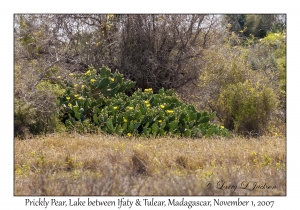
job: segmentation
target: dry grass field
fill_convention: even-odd
[[[198,139],[174,138],[160,138],[152,139],[103,135],[55,134],[47,137],[43,136],[25,140],[14,139],[14,147],[14,192],[15,196],[24,195],[90,195],[135,195],[167,196],[208,195],[286,195],[286,137],[262,137],[255,139],[250,139],[238,137],[226,138],[219,137]]]

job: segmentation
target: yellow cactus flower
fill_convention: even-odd
[[[115,106],[113,108],[114,110],[118,110],[116,109],[119,107]]]
[[[128,122],[129,121],[125,118],[123,118],[124,122]]]
[[[67,105],[70,107],[72,107],[72,104],[70,103]]]
[[[97,80],[94,79],[89,80],[93,83]]]
[[[152,92],[152,88],[148,88],[148,89],[143,90],[146,92]]]
[[[114,17],[114,15],[112,14],[110,14],[106,16],[108,17],[106,18],[110,19]]]
[[[66,101],[67,99],[69,102],[70,98],[71,97],[66,97]]]
[[[110,78],[111,81],[114,82],[114,78]]]
[[[164,105],[160,105],[160,106],[163,110],[165,107]]]
[[[89,70],[85,73],[83,74],[87,75],[90,75],[91,73],[91,71]]]

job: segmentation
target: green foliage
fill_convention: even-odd
[[[26,100],[26,98],[14,100],[14,122],[15,136],[25,137],[31,134],[38,134],[57,131],[61,131],[66,130],[58,118],[57,105],[57,97],[61,96],[65,91],[56,84],[52,84],[48,81],[43,81],[38,84],[34,93],[32,93],[32,100]]]
[[[113,74],[111,73],[110,69],[103,67],[98,74],[91,66],[88,71],[81,75],[70,75],[70,77],[74,77],[77,80],[75,84],[69,83],[65,84],[66,86],[66,90],[64,94],[60,99],[60,105],[63,105],[62,113],[67,113],[78,120],[92,119],[96,106],[100,107],[105,105],[105,101],[119,93],[121,93],[134,87],[135,83],[131,81],[124,81],[120,73],[117,72]]]
[[[158,135],[162,136],[170,134],[190,137],[202,135],[209,136],[214,134],[225,136],[229,134],[228,130],[212,124],[208,122],[215,116],[214,113],[202,112],[197,112],[194,106],[185,104],[179,100],[172,90],[165,91],[162,88],[157,94],[153,94],[153,90],[151,88],[134,92],[132,96],[126,96],[125,91],[133,87],[135,82],[129,81],[124,81],[122,75],[117,72],[113,74],[108,68],[104,67],[97,73],[91,66],[88,71],[82,75],[72,75],[77,78],[80,85],[74,84],[67,88],[65,94],[60,99],[62,109],[61,113],[69,118],[66,122],[66,126],[71,129],[81,132],[89,132],[98,131],[96,126],[106,133],[131,136],[131,135],[154,136]]]
[[[269,82],[268,82],[275,92],[279,97],[280,101],[280,107],[278,108],[285,109],[286,107],[286,33],[284,32],[268,33],[266,37],[262,39],[258,42],[248,47],[249,48],[249,52],[247,60],[250,65],[251,69],[255,70],[256,72],[260,72],[264,73],[261,76],[266,78]]]
[[[275,14],[231,14],[229,15],[224,15],[224,19],[226,24],[230,24],[230,30],[239,33],[243,36],[248,37],[251,35],[255,36],[253,37],[263,38],[270,32],[274,32],[283,31],[285,28],[285,15]]]
[[[25,16],[21,15],[20,14],[19,27],[19,36],[17,39],[17,40],[23,48],[24,46],[25,51],[28,56],[37,57],[43,51],[42,47],[43,48],[39,42],[40,40],[44,39],[45,34],[44,33],[41,29],[32,30],[31,26],[30,21],[23,17]]]
[[[244,81],[246,82],[229,85],[225,88],[222,91],[218,102],[220,107],[223,107],[223,112],[225,116],[225,126],[230,127],[229,123],[233,122],[235,131],[248,135],[251,134],[262,135],[267,129],[271,113],[277,108],[277,99],[272,89],[267,87],[263,85],[256,84],[255,86],[248,81]]]
[[[267,125],[267,121],[271,119],[274,126],[279,121],[284,122],[283,116],[278,115],[285,107],[285,81],[286,70],[285,66],[286,60],[285,45],[285,33],[268,33],[266,37],[260,40],[252,40],[251,36],[247,41],[248,45],[240,45],[238,36],[234,33],[229,34],[222,44],[207,50],[204,57],[205,63],[203,70],[200,76],[200,91],[199,95],[201,96],[200,107],[216,111],[219,121],[223,123],[227,129],[234,129],[238,134],[261,133],[271,132]],[[262,100],[264,94],[266,103],[272,104],[273,108],[262,107]],[[279,98],[279,103],[276,102]]]
[[[34,111],[30,106],[30,104],[23,102],[25,101],[15,100],[14,103],[14,130],[15,136],[23,136],[23,137],[28,134],[29,128],[29,127],[32,123],[34,119],[33,120],[33,115]]]
[[[58,97],[64,94],[65,90],[63,89],[57,84],[50,83],[49,81],[41,81],[36,87],[37,90],[40,91],[46,90],[52,93],[57,97]]]
[[[272,49],[271,54],[272,58],[274,58],[275,65],[277,70],[277,85],[279,86],[279,90],[280,102],[281,108],[285,109],[286,107],[286,34],[287,33],[284,32],[280,33],[268,33],[266,37],[262,40],[262,45]]]

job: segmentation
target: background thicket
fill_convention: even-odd
[[[62,131],[66,128],[59,117],[59,103],[57,99],[65,93],[65,86],[74,82],[71,73],[84,74],[91,65],[98,70],[104,65],[109,67],[114,74],[117,70],[126,78],[135,82],[136,86],[125,93],[131,96],[139,87],[143,90],[151,87],[156,94],[162,87],[166,90],[173,89],[183,101],[194,104],[199,110],[216,111],[216,123],[242,135],[285,134],[286,84],[286,28],[285,15],[278,14],[266,15],[245,15],[241,14],[221,15],[109,15],[103,14],[91,15],[87,14],[45,15],[16,14],[14,24],[14,85],[14,117],[15,135],[23,136],[33,134]]]

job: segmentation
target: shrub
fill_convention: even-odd
[[[285,117],[279,113],[284,113],[285,107],[285,78],[286,74],[285,67],[285,33],[270,33],[263,39],[253,41],[250,36],[241,46],[238,36],[233,33],[231,35],[227,32],[223,43],[220,44],[207,50],[204,56],[205,64],[200,75],[200,80],[198,92],[190,95],[194,95],[200,108],[215,111],[219,121],[223,123],[226,128],[234,130],[240,134],[259,133],[263,133],[268,130],[266,124],[270,123],[274,126],[279,127],[284,127]],[[261,100],[265,93],[267,100],[275,101],[271,108],[261,108],[262,101],[255,105],[249,100]],[[246,101],[248,105],[241,106],[242,99]],[[246,124],[246,117],[252,116]],[[253,109],[251,113],[249,107],[251,103]],[[232,95],[231,91],[235,91],[236,96]],[[243,95],[244,90],[249,95]],[[238,109],[232,108],[239,105]],[[240,115],[238,120],[236,115]],[[256,123],[255,119],[260,119]],[[237,102],[230,102],[232,100]]]
[[[248,61],[251,65],[253,69],[258,69],[263,72],[268,78],[273,88],[279,96],[280,102],[280,109],[286,109],[286,32],[280,33],[267,33],[267,36],[265,38],[261,39],[259,43],[250,47],[251,50],[249,54]]]
[[[162,89],[155,95],[152,89],[138,90],[131,96],[126,96],[125,91],[133,87],[135,83],[131,81],[124,81],[120,72],[111,73],[110,69],[104,67],[98,72],[90,66],[88,71],[81,75],[72,75],[78,79],[78,83],[69,85],[66,90],[65,94],[60,98],[61,108],[61,115],[67,117],[66,122],[67,127],[72,129],[80,127],[78,124],[90,122],[93,126],[97,126],[106,133],[131,136],[132,135],[152,136],[172,134],[186,136],[195,136],[204,135],[209,136],[215,134],[225,136],[229,134],[228,130],[208,122],[214,117],[214,113],[202,112],[196,111],[195,107],[181,102],[171,89],[166,91]],[[93,128],[89,131],[97,130]]]
[[[21,91],[20,97],[15,98],[14,103],[14,135],[23,138],[30,134],[38,134],[51,132],[64,130],[64,126],[62,124],[58,119],[58,108],[57,97],[62,94],[63,94],[64,90],[60,88],[57,84],[52,84],[47,81],[42,81],[37,85],[35,90],[29,94],[23,95]]]
[[[222,91],[219,98],[218,103],[219,106],[222,111],[224,122],[225,127],[232,128],[238,133],[246,135],[252,134],[259,135],[263,134],[267,131],[268,125],[270,119],[271,113],[275,111],[278,103],[277,99],[272,89],[267,87],[263,85],[256,84],[256,85],[251,84],[248,80],[244,81],[246,82],[229,85],[225,88]]]

